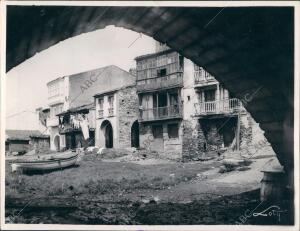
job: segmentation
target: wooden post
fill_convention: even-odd
[[[238,112],[237,126],[236,139],[236,144],[237,150],[240,150],[240,112]]]

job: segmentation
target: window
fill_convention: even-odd
[[[114,106],[114,96],[112,95],[113,96],[108,96],[108,101],[110,108],[113,108]]]
[[[104,99],[103,98],[99,98],[98,101],[100,111],[101,110],[103,109]]]
[[[184,58],[181,54],[179,57],[179,61],[180,69],[183,70],[184,68]]]
[[[205,99],[206,103],[207,102],[215,101],[215,97],[216,91],[215,89],[211,89],[213,90],[208,90],[204,91]]]
[[[53,106],[51,109],[51,116],[54,117],[58,114],[62,112],[63,110],[63,105],[55,105],[57,106]]]
[[[170,105],[178,105],[178,93],[170,93],[169,95],[170,101]]]
[[[157,76],[159,77],[166,76],[166,68],[161,69],[157,70]]]
[[[53,97],[59,95],[60,93],[59,82],[56,82],[54,83],[50,85],[49,84],[48,91],[49,97]]]
[[[153,137],[156,139],[161,138],[162,140],[163,136],[163,129],[162,125],[154,125],[153,127],[152,125],[152,129]]]
[[[169,138],[177,138],[179,137],[178,130],[179,130],[178,128],[178,124],[168,124],[168,134]]]

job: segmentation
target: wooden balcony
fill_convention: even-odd
[[[238,99],[234,98],[230,99],[226,99],[224,100],[207,102],[197,103],[193,106],[195,106],[195,115],[200,116],[205,115],[218,114],[235,113],[241,110],[242,108],[242,103]]]
[[[173,105],[171,106],[161,107],[146,109],[140,109],[139,121],[142,122],[152,121],[161,120],[174,119],[178,118],[182,118],[182,105]]]
[[[195,72],[194,75],[194,79],[195,87],[203,86],[208,85],[214,84],[218,83],[216,79],[211,75],[208,73],[204,71],[198,71],[200,72]]]
[[[81,131],[81,129],[80,125],[75,126],[73,123],[64,123],[60,125],[59,128],[59,133],[62,134],[71,132],[80,131]]]
[[[181,73],[176,73],[178,74],[167,75],[169,76],[158,77],[141,80],[138,80],[137,85],[137,92],[147,92],[156,90],[172,88],[177,87],[182,87],[183,85],[183,74]]]

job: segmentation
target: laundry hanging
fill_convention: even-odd
[[[88,123],[87,119],[83,119],[80,124],[85,141],[87,139],[89,139],[89,130]]]
[[[89,126],[87,118],[83,116],[80,113],[77,117],[79,122],[79,126],[80,126],[85,140],[89,139]]]

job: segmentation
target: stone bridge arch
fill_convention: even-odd
[[[23,6],[7,6],[7,71],[39,52],[65,39],[84,33],[104,28],[108,25],[118,26],[151,36],[158,41],[166,43],[170,47],[207,70],[235,96],[243,101],[246,108],[264,131],[266,137],[277,154],[279,161],[291,172],[293,168],[293,147],[294,69],[294,7],[201,7],[126,7],[104,6],[95,7],[79,6],[72,7],[68,6],[39,6],[35,7]]]

